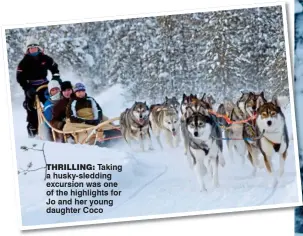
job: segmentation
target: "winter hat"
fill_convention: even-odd
[[[33,47],[37,47],[38,48],[38,52],[34,54],[37,54],[41,52],[42,50],[43,52],[43,49],[39,43],[39,40],[35,39],[37,38],[31,37],[29,38],[28,39],[26,43],[26,52],[28,53],[29,48]]]
[[[61,90],[61,88],[59,82],[56,80],[51,80],[48,84],[48,89],[49,95],[51,90],[51,89],[55,88],[59,88],[60,92]]]
[[[78,91],[85,91],[86,90],[84,84],[80,83],[76,83],[74,87],[74,92],[76,93]]]
[[[61,91],[63,91],[67,89],[73,89],[72,85],[70,81],[65,81],[61,83]]]

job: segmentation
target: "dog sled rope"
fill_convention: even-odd
[[[229,125],[234,124],[239,124],[237,125],[243,124],[251,126],[248,128],[253,129],[253,125],[249,123],[249,121],[253,121],[256,119],[257,115],[252,116],[247,119],[238,121],[231,121],[229,117],[226,115],[219,114],[216,112],[209,110],[209,114],[210,113],[217,117],[224,118]],[[215,140],[239,140],[252,141],[256,141],[260,139],[264,136],[265,130],[263,130],[263,131],[259,136],[251,138],[252,137],[234,138],[220,138],[212,136]],[[228,130],[234,127],[231,126],[227,127],[226,126],[221,124],[214,119],[213,120],[217,126],[225,130]],[[240,126],[239,128],[245,128],[241,126]]]
[[[82,144],[87,143],[90,138],[93,134],[98,133],[97,130],[101,131],[110,130],[120,130],[120,126],[116,126],[110,123],[120,120],[119,116],[105,121],[101,123],[96,126],[81,129],[74,131],[68,131],[68,132],[57,129],[53,127],[52,126],[46,119],[43,113],[43,108],[41,105],[38,95],[36,95],[35,103],[35,107],[37,111],[39,125],[38,126],[38,132],[40,139],[43,139],[42,135],[41,137],[40,126],[44,123],[51,129],[53,141],[57,142],[56,141],[56,133],[58,134],[62,134],[64,139],[64,142],[67,142],[67,138],[66,136],[70,135],[74,137],[75,143],[79,143]],[[86,138],[81,142],[78,139],[77,134],[85,132],[88,134]],[[117,138],[121,138],[123,136],[113,136],[115,137],[105,138],[101,138],[100,141],[110,140],[113,139]],[[47,85],[43,85],[38,88],[37,87],[36,93],[37,92],[42,89],[47,87]],[[96,143],[98,136],[99,135],[95,135],[94,141],[94,145]]]
[[[212,110],[208,110],[209,113],[214,115],[219,118],[224,118],[226,122],[230,125],[231,124],[242,124],[247,123],[252,120],[255,120],[257,117],[257,115],[252,116],[247,119],[243,120],[236,121],[232,121],[227,115],[223,115],[216,112]]]

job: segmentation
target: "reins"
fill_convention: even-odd
[[[247,123],[252,120],[255,120],[257,117],[257,115],[252,116],[247,119],[243,120],[233,121],[226,115],[220,114],[212,110],[208,110],[209,113],[214,115],[218,118],[224,118],[227,123],[227,124],[231,125],[232,124],[242,124]]]

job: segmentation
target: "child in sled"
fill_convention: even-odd
[[[57,102],[54,105],[52,109],[52,116],[50,122],[51,126],[56,129],[61,130],[63,129],[65,123],[66,115],[66,109],[68,104],[70,100],[70,97],[73,92],[73,88],[71,82],[69,81],[63,81],[61,84],[61,99]],[[62,134],[60,133],[55,132],[55,137],[57,142],[64,142],[64,138]]]
[[[51,121],[52,117],[52,111],[55,103],[56,104],[61,98],[61,87],[58,81],[57,80],[53,80],[48,83],[48,89],[45,93],[45,98],[47,99],[45,102],[43,106],[43,113],[46,120],[46,122],[44,122],[41,124],[40,125],[40,129],[42,136],[48,140],[53,140],[51,130],[47,122],[49,123]]]

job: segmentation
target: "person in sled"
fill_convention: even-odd
[[[66,109],[68,104],[70,100],[71,94],[73,93],[73,89],[72,85],[70,81],[65,81],[61,83],[61,99],[57,102],[54,105],[52,111],[52,116],[50,122],[51,126],[59,130],[62,130],[65,124],[66,114]],[[56,133],[56,141],[63,142],[64,142],[63,136],[60,134]]]
[[[58,81],[54,80],[53,80],[48,83],[48,93],[45,94],[47,99],[45,103],[44,102],[43,112],[45,117],[48,122],[50,122],[52,118],[52,114],[53,108],[56,103],[60,101],[61,97],[61,87]]]
[[[46,101],[44,104],[43,108],[43,112],[45,119],[49,124],[52,118],[52,111],[55,103],[56,104],[61,98],[61,87],[58,81],[54,80],[53,80],[48,83],[48,90],[49,91],[45,92]],[[51,130],[48,124],[46,122],[42,124],[40,124],[45,126],[43,127],[40,126],[40,130],[41,132],[43,128],[43,136],[47,136],[43,138],[45,138],[48,140],[53,140],[51,134]]]
[[[47,74],[49,70],[52,74],[52,80],[56,80],[61,82],[60,77],[58,66],[53,58],[43,53],[43,49],[35,39],[32,38],[28,41],[25,54],[23,58],[19,63],[17,68],[16,79],[19,84],[24,91],[25,99],[23,106],[27,113],[27,131],[29,137],[33,137],[38,134],[38,119],[37,112],[34,107],[35,101],[36,89],[43,85],[48,84],[49,80],[47,78]],[[40,90],[37,94],[41,102],[45,103],[46,99],[45,95],[45,91],[48,89],[46,88]]]
[[[102,110],[99,104],[95,100],[94,98],[87,96],[86,91],[85,85],[81,83],[76,83],[74,87],[74,92],[71,97],[66,109],[66,122],[63,128],[63,131],[66,132],[76,131],[81,129],[85,129],[96,126],[101,122],[107,119],[107,118],[103,116]],[[88,137],[87,133],[82,132],[77,134],[73,135],[76,140],[81,143]],[[92,135],[88,143],[92,145],[96,136]],[[103,137],[103,131],[97,131],[98,137]]]
[[[58,102],[54,104],[52,111],[52,117],[50,123],[53,127],[57,129],[62,130],[65,124],[66,114],[66,109],[70,99],[72,92],[73,94],[73,89],[72,85],[70,81],[65,81],[61,83],[61,98]]]

